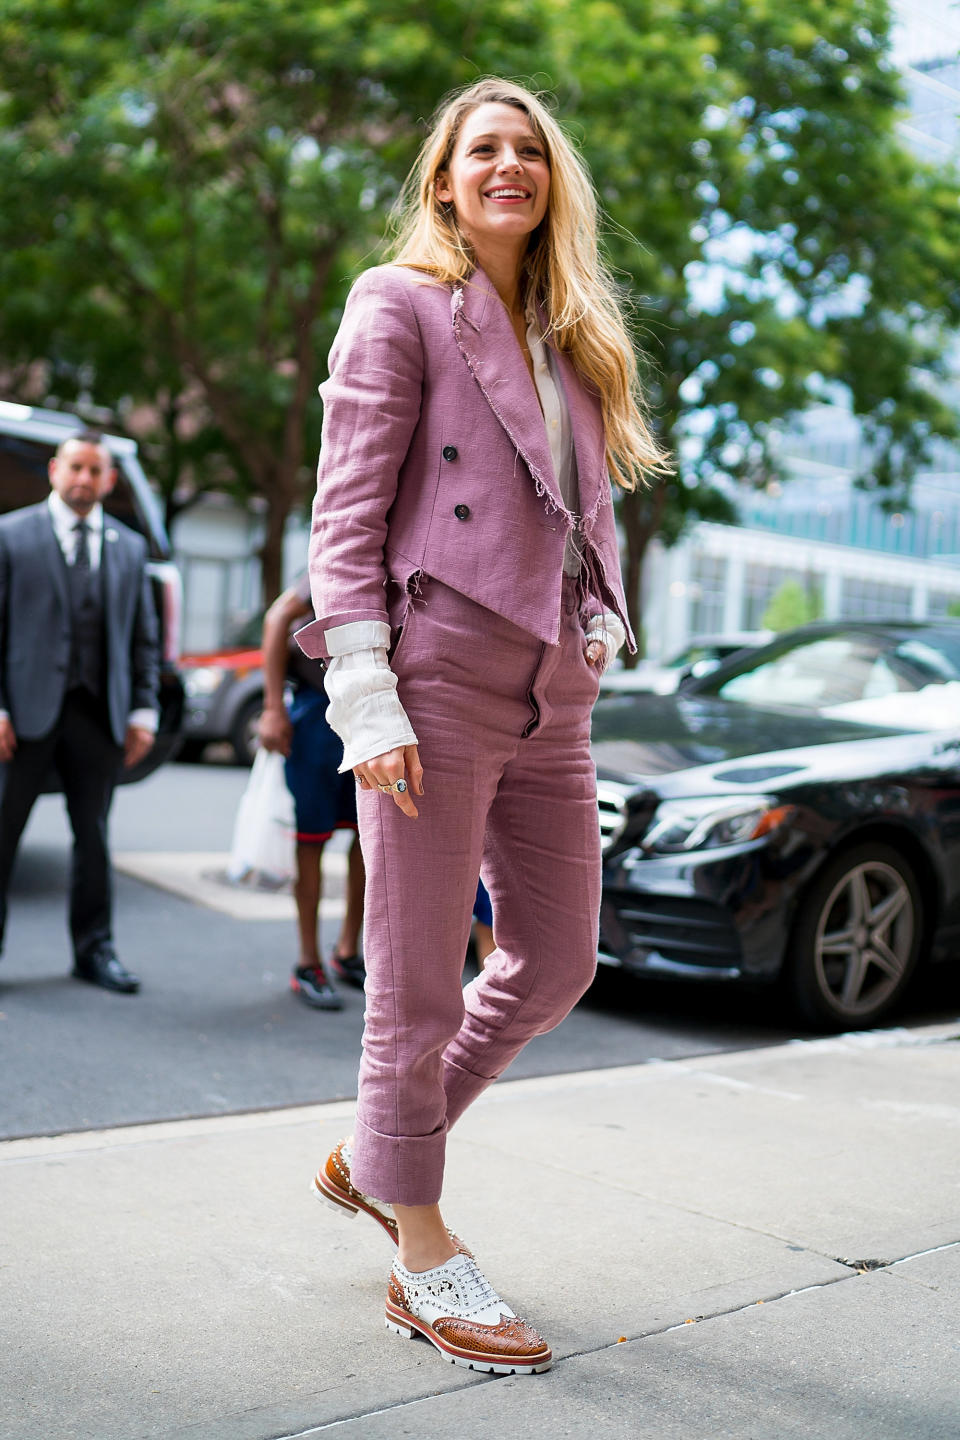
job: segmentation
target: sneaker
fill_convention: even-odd
[[[444,1264],[424,1272],[410,1272],[395,1259],[390,1278],[386,1306],[386,1328],[407,1339],[421,1334],[451,1363],[494,1374],[529,1374],[547,1371],[552,1365],[552,1351],[533,1326],[515,1316],[514,1312],[503,1302],[472,1258],[460,1254]]]
[[[365,982],[365,965],[362,957],[356,954],[346,957],[340,956],[332,952],[329,959],[329,965],[334,974],[343,982],[362,990]]]
[[[343,1009],[343,1000],[327,979],[323,969],[320,965],[295,967],[290,980],[290,988],[309,1007],[330,1011]]]
[[[360,1191],[352,1185],[350,1169],[353,1151],[347,1141],[340,1141],[312,1180],[311,1189],[316,1198],[333,1206],[346,1218],[353,1218],[359,1213],[365,1214],[378,1223],[394,1244],[398,1243],[397,1223],[390,1206]],[[458,1252],[472,1258],[472,1253],[462,1240],[448,1228],[448,1234]]]

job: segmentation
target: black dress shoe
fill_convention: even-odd
[[[125,968],[118,958],[113,952],[103,951],[76,961],[73,972],[74,977],[105,989],[120,993],[136,993],[140,987],[140,980]]]

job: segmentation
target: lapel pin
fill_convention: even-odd
[[[104,531],[104,536],[107,541],[114,542],[118,540],[118,533],[115,529],[109,528]]]

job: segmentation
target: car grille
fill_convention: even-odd
[[[601,919],[600,950],[618,957],[625,964],[667,970],[683,968],[716,971],[739,971],[742,957],[739,937],[730,915],[724,910],[705,901],[660,895],[605,891]]]
[[[609,782],[597,782],[597,797],[602,848],[605,852],[621,835],[625,827],[627,815],[626,798],[631,792],[629,787],[621,787]]]

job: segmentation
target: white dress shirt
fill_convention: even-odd
[[[102,506],[97,502],[86,517],[82,517],[72,510],[55,491],[51,491],[48,500],[54,531],[67,565],[72,567],[75,561],[80,538],[78,527],[82,520],[86,522],[90,572],[95,573],[100,569],[104,529],[104,514]]]
[[[51,491],[47,501],[55,535],[68,567],[75,563],[80,537],[78,526],[81,520],[85,520],[87,528],[87,541],[90,571],[95,574],[100,568],[105,531],[104,508],[97,502],[86,517],[78,516],[55,491]],[[129,712],[127,724],[156,734],[158,726],[158,714],[148,707]],[[0,709],[0,717],[9,719],[9,713]],[[106,535],[109,542],[111,532],[110,527],[106,525]],[[116,530],[112,536],[116,540]]]

